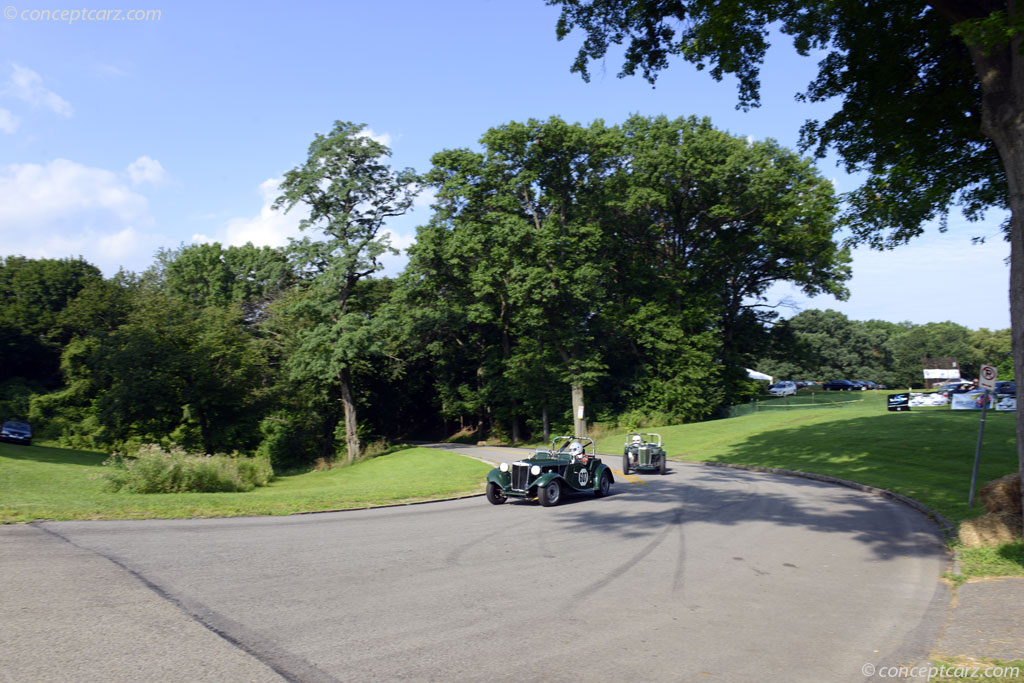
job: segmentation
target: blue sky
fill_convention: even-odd
[[[674,63],[653,88],[640,78],[618,79],[619,60],[593,65],[591,84],[568,72],[580,38],[557,42],[553,33],[558,11],[539,0],[395,1],[288,4],[256,2],[219,5],[187,2],[124,6],[119,21],[89,18],[46,20],[43,11],[84,9],[65,1],[1,0],[0,45],[0,254],[39,257],[82,256],[111,274],[121,267],[139,272],[151,264],[155,250],[200,241],[281,245],[297,234],[298,216],[270,211],[278,177],[302,162],[314,133],[328,131],[336,119],[364,123],[393,150],[392,166],[428,170],[431,155],[444,148],[473,147],[484,130],[509,121],[558,115],[569,121],[619,123],[630,115],[709,116],[715,125],[736,135],[775,139],[794,149],[803,120],[827,115],[832,106],[799,104],[793,98],[815,74],[815,60],[798,57],[783,37],[778,38],[762,72],[762,108],[738,112],[734,80],[717,83],[685,62]],[[859,321],[873,318],[920,323],[949,320],[974,328],[1008,328],[1008,246],[997,235],[998,216],[991,224],[966,225],[955,217],[945,235],[933,230],[909,246],[885,254],[858,249],[847,303],[824,297],[809,300],[785,285],[772,289],[772,304],[786,298],[798,308],[782,308],[786,316],[804,308],[834,308]],[[423,196],[414,212],[389,225],[395,246],[408,247],[429,212],[429,196]],[[827,158],[818,167],[843,192],[857,183]],[[128,22],[127,11],[140,7],[160,14]],[[400,256],[387,264],[392,274],[403,266]],[[975,234],[990,238],[984,246],[971,246]]]

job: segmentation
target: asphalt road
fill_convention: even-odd
[[[492,507],[483,497],[412,506],[277,518],[111,522],[56,522],[0,527],[0,681],[628,681],[864,681],[864,666],[912,665],[925,661],[946,613],[950,595],[938,579],[949,563],[936,528],[916,511],[878,496],[801,479],[673,463],[668,475],[619,476],[610,497],[579,496],[551,509],[520,501]],[[499,450],[466,450],[489,459],[504,457]]]

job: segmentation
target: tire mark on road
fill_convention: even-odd
[[[134,568],[126,561],[114,555],[105,553],[82,545],[40,523],[34,522],[30,525],[65,542],[78,549],[103,558],[126,572],[160,597],[174,606],[207,629],[235,647],[245,652],[288,681],[298,683],[340,683],[337,679],[302,658],[281,650],[261,636],[252,632],[244,626],[216,612],[200,602],[176,594],[148,578],[139,570]]]

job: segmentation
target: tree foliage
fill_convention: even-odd
[[[286,173],[274,208],[288,211],[300,205],[309,212],[299,227],[316,232],[321,239],[306,237],[292,242],[290,252],[302,279],[303,293],[292,300],[302,322],[295,332],[301,339],[291,359],[291,371],[312,381],[337,384],[344,409],[347,456],[350,462],[360,455],[356,398],[352,391],[353,367],[373,353],[375,338],[368,325],[367,312],[351,304],[358,302],[359,284],[381,269],[380,256],[395,252],[382,228],[387,220],[407,212],[415,196],[417,175],[410,169],[394,173],[383,160],[391,154],[387,147],[363,134],[365,126],[339,121],[328,135],[316,134],[304,164]]]
[[[841,107],[825,121],[806,121],[801,132],[802,147],[823,156],[829,148],[837,150],[849,170],[867,174],[865,185],[849,194],[845,220],[855,239],[877,246],[893,246],[921,233],[927,220],[942,218],[958,203],[970,218],[980,218],[988,206],[1006,207],[1005,174],[999,155],[981,128],[981,87],[967,45],[951,32],[950,20],[934,7],[955,3],[879,2],[844,2],[740,0],[724,3],[713,0],[677,0],[663,4],[626,0],[546,0],[563,8],[556,29],[559,40],[580,28],[586,35],[571,69],[588,78],[588,62],[603,59],[612,45],[627,44],[619,77],[641,73],[651,84],[675,56],[708,70],[717,81],[728,74],[737,78],[739,107],[759,107],[760,71],[774,30],[789,37],[800,55],[821,54],[818,75],[798,96],[810,102],[838,99]],[[988,17],[990,2],[963,2],[955,4]]]
[[[791,280],[809,292],[828,291],[843,297],[848,257],[833,241],[835,202],[831,187],[807,162],[772,142],[749,142],[715,130],[707,120],[634,117],[621,126],[567,124],[559,118],[508,124],[487,131],[481,139],[483,151],[447,150],[435,155],[427,181],[438,188],[432,223],[420,229],[408,269],[414,285],[427,292],[421,301],[435,303],[436,321],[451,324],[451,335],[475,361],[472,372],[464,365],[456,389],[442,388],[448,406],[459,412],[471,406],[507,415],[545,413],[548,405],[566,405],[535,386],[569,385],[575,415],[585,387],[598,387],[598,395],[621,395],[608,407],[643,409],[695,420],[733,396],[721,370],[742,360],[742,344],[734,343],[766,288],[778,280]]]

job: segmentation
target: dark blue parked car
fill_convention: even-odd
[[[31,445],[32,431],[30,426],[25,423],[14,421],[5,421],[0,429],[0,441],[4,441],[26,445]]]
[[[849,380],[833,380],[823,384],[823,389],[826,391],[858,391],[867,389],[865,387]]]
[[[1011,380],[1009,381],[1000,381],[996,382],[995,389],[995,394],[1009,394],[1016,395],[1016,390],[1015,381]]]

